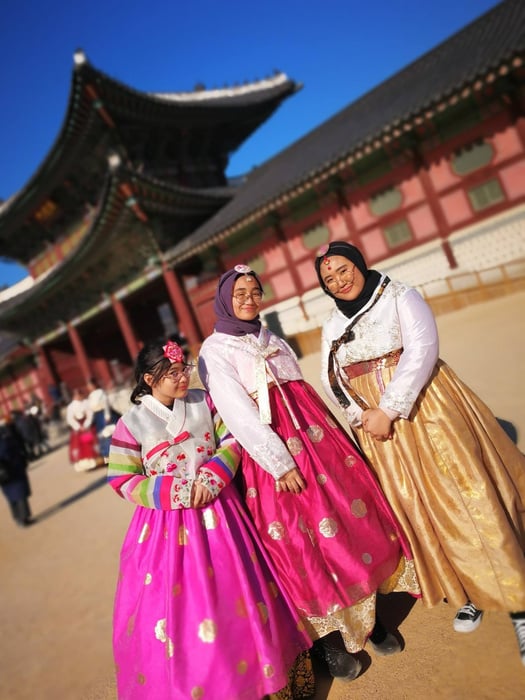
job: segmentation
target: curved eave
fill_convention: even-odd
[[[130,183],[141,200],[154,202],[160,197],[164,200],[172,203],[175,207],[180,204],[182,210],[187,207],[197,207],[204,211],[209,211],[210,207],[216,209],[230,201],[238,189],[232,186],[205,188],[191,188],[169,183],[138,171],[127,168],[122,168],[117,171],[120,183]]]
[[[68,294],[84,271],[107,265],[109,260],[114,267],[120,261],[123,271],[129,270],[134,274],[146,266],[149,258],[159,253],[154,241],[143,228],[142,236],[133,243],[128,237],[148,219],[146,212],[160,203],[173,219],[199,215],[203,217],[210,215],[231,198],[232,188],[215,188],[208,190],[199,190],[167,184],[149,176],[122,167],[108,175],[98,212],[89,230],[74,250],[39,281],[27,290],[0,305],[0,326],[8,328],[32,314],[33,310],[39,306],[51,304]],[[116,291],[107,287],[102,287],[100,277],[94,277],[90,280],[83,280],[84,288],[93,288],[95,294]]]
[[[81,52],[77,52],[67,107],[62,126],[49,152],[25,186],[0,205],[0,243],[5,256],[24,264],[28,262],[9,255],[9,239],[20,225],[40,207],[71,170],[77,166],[85,150],[92,148],[98,132],[103,133],[118,127],[119,119],[144,125],[155,123],[172,127],[177,124],[186,128],[211,126],[222,120],[232,130],[238,122],[238,138],[229,144],[229,148],[236,148],[277,108],[281,101],[301,87],[281,72],[268,79],[236,88],[188,93],[153,94],[141,92],[123,84],[90,65]]]
[[[114,178],[108,178],[99,212],[93,221],[92,226],[74,250],[62,261],[39,280],[29,289],[17,296],[10,299],[0,306],[0,327],[11,320],[16,315],[23,316],[30,310],[41,304],[45,304],[53,297],[60,294],[66,286],[78,280],[79,274],[85,267],[98,262],[103,263],[103,259],[109,254],[115,239],[119,232],[119,228],[116,224],[118,219],[123,216],[134,219],[134,214],[125,205],[125,195],[118,190],[119,181]]]
[[[14,228],[22,223],[27,216],[40,206],[78,160],[84,143],[91,131],[103,130],[104,126],[89,97],[85,93],[82,77],[74,70],[72,78],[68,104],[62,126],[50,150],[45,158],[24,187],[0,205],[0,245],[4,245],[3,233],[9,236]]]
[[[302,85],[289,78],[285,73],[279,72],[273,76],[262,80],[228,88],[176,93],[144,92],[131,87],[119,81],[96,68],[85,59],[76,67],[86,84],[93,85],[110,114],[116,115],[124,108],[126,114],[135,113],[138,117],[155,113],[170,123],[199,115],[213,123],[219,113],[227,112],[233,115],[238,114],[240,120],[245,111],[255,106],[270,105],[281,101],[301,89]]]

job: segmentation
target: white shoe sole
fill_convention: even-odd
[[[464,620],[458,620],[454,619],[453,623],[453,627],[456,632],[463,633],[469,633],[474,631],[478,628],[482,621],[483,613],[474,621]]]

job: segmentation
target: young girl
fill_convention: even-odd
[[[314,390],[304,382],[295,355],[287,343],[263,327],[258,319],[263,288],[256,274],[246,266],[238,266],[221,277],[215,299],[216,332],[203,342],[199,360],[200,376],[233,434],[246,451],[242,465],[246,501],[267,550],[270,554],[282,581],[314,638],[321,638],[320,648],[333,676],[350,679],[358,675],[362,664],[351,654],[362,649],[370,635],[373,648],[379,653],[388,654],[401,650],[397,639],[378,624],[374,629],[376,592],[404,589],[414,593],[418,590],[404,538],[374,478],[349,437],[336,422]],[[348,653],[342,646],[341,633]]]
[[[189,390],[190,367],[184,364],[183,350],[170,340],[165,346],[149,344],[140,351],[136,367],[137,384],[130,398],[135,405],[118,421],[112,440],[108,471],[108,481],[117,494],[137,505],[121,551],[120,573],[115,599],[113,640],[119,699],[128,700],[258,700],[287,686],[278,698],[306,697],[313,692],[311,670],[307,654],[296,666],[294,693],[287,684],[289,671],[295,660],[311,643],[279,584],[234,486],[230,485],[240,460],[240,450],[213,407],[207,394],[199,389]]]
[[[438,356],[438,338],[435,320],[429,307],[416,290],[367,268],[361,253],[347,242],[334,242],[320,250],[315,264],[321,286],[337,305],[323,327],[322,352],[322,381],[329,397],[341,406],[374,468],[386,495],[410,541],[424,600],[429,607],[445,599],[458,608],[453,627],[460,632],[469,632],[479,625],[483,609],[509,611],[513,620],[522,659],[525,665],[525,572],[524,546],[525,460],[487,408]]]

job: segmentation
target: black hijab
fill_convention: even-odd
[[[377,270],[368,269],[362,254],[355,246],[343,241],[334,241],[327,245],[322,247],[318,252],[315,262],[315,266],[320,286],[327,295],[334,299],[337,307],[346,317],[351,318],[361,310],[366,305],[373,295],[381,279],[381,275]],[[321,276],[321,266],[324,260],[334,255],[342,256],[352,262],[362,274],[365,280],[364,286],[361,292],[357,298],[349,301],[338,299],[335,296],[325,285]]]

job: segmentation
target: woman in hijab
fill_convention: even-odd
[[[522,660],[525,665],[525,577],[525,459],[505,433],[489,410],[438,356],[438,333],[431,309],[416,290],[368,268],[360,251],[349,243],[335,241],[319,250],[315,265],[321,287],[337,306],[324,324],[322,336],[322,382],[329,397],[341,408],[374,469],[388,500],[410,541],[424,601],[430,607],[445,599],[458,609],[453,624],[457,632],[472,632],[480,623],[483,610],[503,610],[511,613]]]
[[[130,399],[134,405],[118,422],[112,438],[107,480],[118,495],[137,506],[123,544],[114,610],[113,646],[117,672],[118,697],[124,700],[179,700],[186,698],[217,700],[232,698],[287,700],[311,695],[313,678],[308,650],[310,642],[294,608],[284,592],[236,490],[231,483],[240,460],[240,450],[204,390],[188,388],[191,367],[185,363],[183,350],[177,343],[149,343],[139,353],[135,374],[137,382]]]
[[[295,354],[286,342],[262,326],[258,315],[264,291],[256,273],[242,264],[223,274],[215,296],[216,331],[202,343],[198,371],[218,410],[245,452],[242,463],[243,488],[248,508],[285,587],[311,633],[333,676],[350,680],[359,674],[362,664],[353,654],[363,649],[368,639],[375,652],[385,655],[400,651],[399,641],[375,619],[376,591],[404,590],[419,595],[410,555],[401,531],[367,465],[344,429],[336,423],[323,401],[303,379]]]

